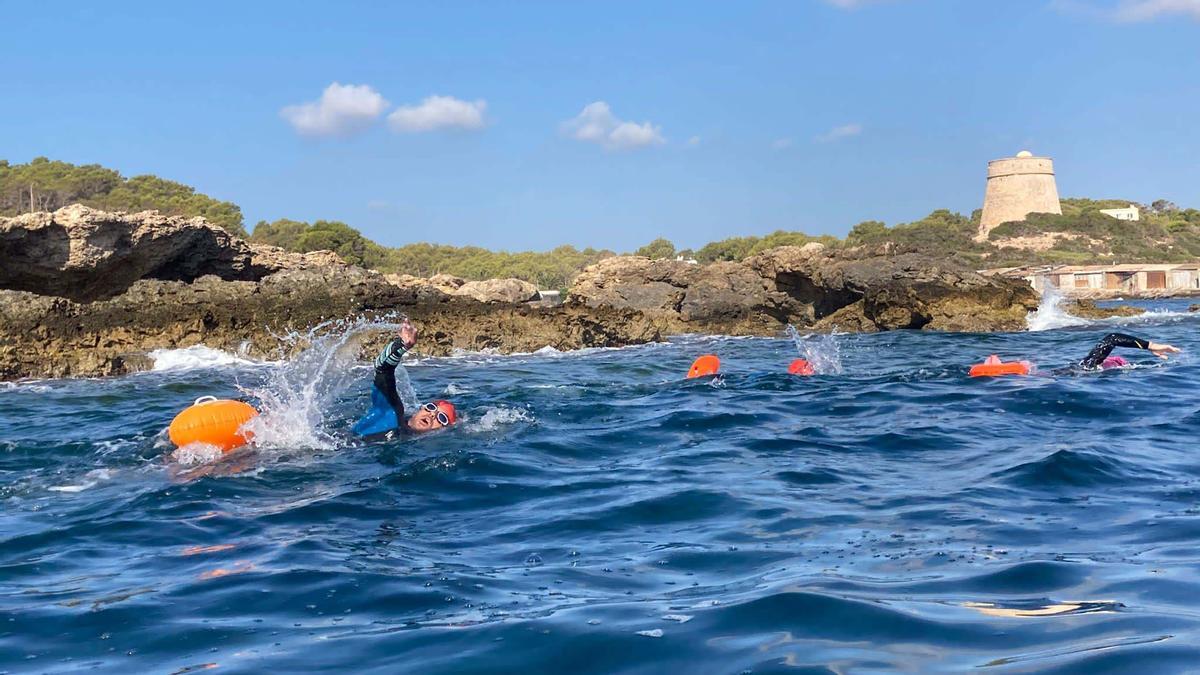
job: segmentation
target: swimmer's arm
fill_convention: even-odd
[[[405,319],[400,329],[398,338],[391,340],[383,349],[375,361],[375,369],[378,371],[382,369],[389,369],[394,370],[400,363],[405,353],[411,350],[415,344],[417,336],[415,327]]]
[[[1179,349],[1171,345],[1163,343],[1157,343],[1125,334],[1115,333],[1111,335],[1115,339],[1114,346],[1141,349],[1150,351],[1156,356],[1163,359],[1167,359],[1167,354],[1176,353],[1180,353]]]
[[[1180,353],[1180,349],[1168,344],[1162,343],[1149,342],[1146,348],[1148,350],[1160,359],[1167,359],[1169,354],[1175,354]]]

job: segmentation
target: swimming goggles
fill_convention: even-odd
[[[445,427],[450,425],[450,420],[447,414],[440,409],[435,403],[430,402],[423,405],[422,410],[435,414],[435,418],[441,426]]]

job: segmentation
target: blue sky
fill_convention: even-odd
[[[969,213],[981,203],[987,160],[1026,149],[1054,157],[1062,195],[1170,200],[1200,208],[1200,0],[796,0],[785,2],[494,2],[418,3],[361,2],[39,3],[0,0],[6,31],[0,46],[0,157],[21,163],[39,155],[171,178],[242,206],[249,228],[257,219],[341,219],[388,246],[421,241],[541,251],[563,243],[630,250],[660,235],[682,246],[781,229],[841,235],[862,219],[905,222],[942,207]]]

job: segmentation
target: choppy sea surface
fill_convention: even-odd
[[[422,437],[363,444],[347,431],[368,404],[369,368],[354,361],[355,341],[370,325],[333,327],[300,359],[260,364],[203,348],[160,353],[158,370],[117,379],[0,383],[0,672],[380,672],[764,673],[847,672],[1175,672],[1200,670],[1200,361],[1199,316],[1187,316],[1185,302],[1166,302],[1145,318],[1084,324],[1041,316],[1034,332],[980,335],[912,332],[768,339],[681,337],[660,345],[505,357],[477,354],[406,361],[413,399],[452,398],[465,418],[455,429]],[[201,395],[248,396],[265,408],[257,451],[216,463],[173,455],[162,433],[176,412]],[[1101,373],[972,381],[965,370],[990,354],[1031,359],[1046,371],[1081,358],[1104,333],[1115,329],[1179,345],[1186,353],[1168,362],[1123,350],[1135,367]],[[692,358],[707,351],[721,356],[721,381],[683,379]],[[823,374],[801,379],[785,372],[797,352],[807,352]]]

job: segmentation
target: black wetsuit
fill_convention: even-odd
[[[1150,341],[1120,333],[1110,333],[1102,338],[1099,342],[1084,359],[1080,361],[1079,366],[1086,369],[1094,369],[1099,368],[1105,359],[1110,355],[1114,348],[1118,347],[1144,349],[1149,349]]]
[[[393,339],[383,349],[375,360],[374,365],[374,385],[384,396],[395,411],[397,420],[401,429],[406,429],[403,403],[398,394],[395,378],[395,370],[408,350],[399,339]]]

